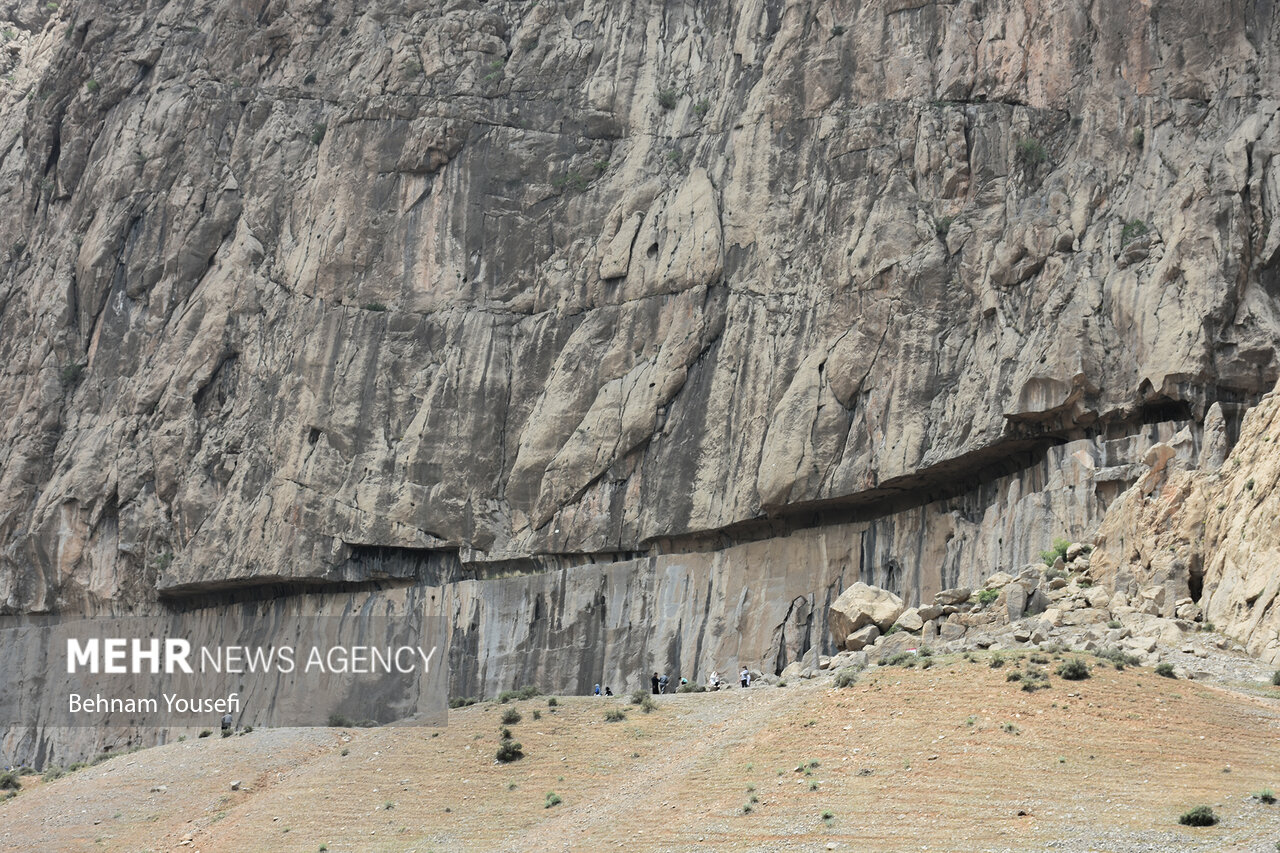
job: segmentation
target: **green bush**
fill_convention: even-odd
[[[1000,594],[998,590],[994,589],[983,589],[977,595],[978,603],[982,606],[987,606],[996,601]]]
[[[548,707],[554,707],[558,706],[558,702],[557,698],[553,696],[548,699],[547,703]]]
[[[999,668],[1003,666],[1005,662],[1004,656],[1001,653],[997,652],[992,654],[989,663],[990,668]]]
[[[1272,685],[1276,686],[1280,686],[1280,670],[1275,671],[1271,679]]]
[[[836,675],[833,682],[834,686],[838,688],[845,688],[854,685],[857,681],[858,675],[858,671],[856,667],[846,667],[839,670]]]
[[[324,123],[317,123],[313,126],[313,130],[310,137],[311,144],[319,146],[325,137],[327,130],[327,125]]]
[[[449,702],[449,708],[457,708],[469,706],[477,704],[479,700],[474,697],[452,697]]]
[[[374,312],[384,312],[388,310],[385,304],[377,302],[370,302],[362,305],[363,310]]]
[[[78,363],[68,363],[61,368],[60,375],[61,384],[65,387],[71,387],[78,383],[82,375],[85,365]]]
[[[1121,235],[1121,247],[1125,246],[1147,234],[1149,230],[1149,226],[1144,221],[1137,219],[1133,219],[1126,222],[1123,227]]]
[[[1173,664],[1166,662],[1158,664],[1155,668],[1156,674],[1167,678],[1176,679],[1176,676]]]
[[[1200,827],[1207,826],[1211,826],[1217,823],[1218,819],[1210,806],[1204,805],[1199,805],[1184,813],[1179,818],[1179,823],[1183,825]]]
[[[509,707],[503,711],[501,718],[501,722],[506,725],[513,725],[522,721],[522,714],[514,707]]]
[[[645,695],[639,705],[640,709],[646,714],[651,713],[658,708],[658,703],[649,695]]]
[[[350,718],[340,713],[330,713],[328,720],[328,727],[350,728],[356,724]],[[205,737],[206,735],[203,731],[200,736]]]
[[[509,763],[520,759],[524,757],[522,750],[522,745],[512,739],[508,738],[502,740],[497,751],[496,756],[497,761],[504,763]]]
[[[1040,555],[1042,562],[1051,567],[1060,556],[1065,562],[1067,551],[1071,544],[1069,540],[1061,538],[1054,539],[1052,548],[1042,551]]]
[[[1047,161],[1048,155],[1046,148],[1037,139],[1023,138],[1016,143],[1015,156],[1018,164],[1029,168],[1033,168]]]
[[[501,703],[506,703],[512,700],[527,700],[539,696],[540,692],[537,687],[527,686],[522,688],[505,691],[499,694],[498,701]]]
[[[562,798],[554,792],[548,792],[546,796],[544,808],[549,809],[562,803]]]
[[[620,722],[626,720],[626,712],[619,708],[617,709],[611,709],[605,713],[604,718],[606,722]]]
[[[0,790],[19,790],[21,787],[21,783],[16,772],[10,771],[0,773]]]
[[[629,701],[634,705],[640,705],[650,694],[644,689],[637,689],[631,693]]]
[[[198,734],[198,738],[206,738],[212,735],[212,731],[208,729],[204,729]]]
[[[1252,793],[1251,796],[1264,804],[1274,804],[1277,799],[1273,791],[1267,787],[1263,789]]]
[[[1083,680],[1091,677],[1087,663],[1082,659],[1077,657],[1069,661],[1065,661],[1060,664],[1057,670],[1057,674],[1061,677],[1067,680]]]
[[[1097,653],[1097,657],[1101,658],[1110,662],[1114,665],[1116,669],[1121,670],[1127,665],[1132,666],[1138,666],[1141,662],[1140,658],[1134,655],[1126,653],[1120,649],[1112,647]]]
[[[1007,674],[1006,679],[1007,682],[1017,682],[1022,680],[1022,672],[1018,670],[1012,670]]]
[[[690,682],[691,683],[683,684],[677,690],[678,693],[699,693],[706,692],[706,688],[703,685]]]
[[[693,108],[694,113],[700,118],[704,117],[711,107],[710,101],[704,98],[698,101]]]
[[[658,100],[663,109],[668,110],[674,109],[678,103],[679,99],[679,91],[673,88],[661,90],[658,94]]]

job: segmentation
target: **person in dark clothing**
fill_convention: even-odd
[[[607,686],[604,689],[604,694],[606,697],[610,697],[614,695],[612,692],[611,687]]]
[[[651,679],[652,693],[655,695],[659,694],[659,676],[657,672],[654,672]]]

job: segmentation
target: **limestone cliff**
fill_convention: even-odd
[[[881,2],[256,2],[71,0],[60,5],[10,0],[0,6],[0,359],[0,606],[6,614],[85,614],[270,583],[289,591],[382,578],[446,586],[456,602],[457,689],[510,685],[533,650],[575,649],[549,678],[572,684],[659,660],[695,669],[730,658],[781,664],[825,642],[824,604],[859,577],[908,598],[1024,563],[1057,536],[1091,534],[1111,500],[1145,474],[1142,457],[1155,442],[1198,461],[1205,416],[1216,403],[1225,433],[1276,380],[1280,309],[1280,24],[1271,5],[1228,1],[1207,15],[1200,3]],[[656,625],[654,637],[619,639],[625,626]],[[740,577],[722,568],[742,556],[750,565]]]
[[[1102,526],[1093,563],[1095,573],[1153,613],[1174,617],[1179,601],[1194,600],[1215,628],[1239,640],[1254,656],[1280,665],[1280,494],[1280,391],[1278,387],[1246,416],[1238,444],[1224,462],[1198,470],[1172,465],[1131,488],[1113,507]]]

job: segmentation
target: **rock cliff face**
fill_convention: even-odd
[[[1215,628],[1240,641],[1250,653],[1266,661],[1280,664],[1280,484],[1280,386],[1246,416],[1238,443],[1222,465],[1192,471],[1173,462],[1131,488],[1112,508],[1099,533],[1099,548],[1094,559],[1095,573],[1131,598],[1145,601],[1150,611],[1173,617],[1178,600],[1194,599]]]
[[[1276,382],[1280,316],[1280,25],[1270,4],[1229,2],[1207,16],[1199,3],[884,2],[253,2],[4,4],[0,93],[0,606],[6,614],[94,614],[275,582],[296,591],[397,576],[446,587],[456,602],[455,688],[467,691],[519,679],[525,653],[569,649],[545,679],[582,686],[619,661],[706,667],[729,657],[780,664],[825,641],[825,603],[858,578],[920,596],[1024,562],[1056,536],[1091,534],[1113,497],[1145,475],[1143,454],[1158,439],[1196,460],[1211,407],[1228,441],[1242,411]],[[663,626],[611,658],[605,639],[637,624]]]

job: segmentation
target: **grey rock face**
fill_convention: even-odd
[[[459,689],[512,678],[494,614],[530,608],[538,573],[585,607],[613,566],[639,573],[629,594],[694,596],[644,576],[636,566],[723,560],[730,549],[767,541],[768,562],[741,576],[715,574],[710,598],[762,620],[742,654],[784,665],[826,641],[825,605],[856,579],[887,587],[912,602],[1023,564],[1058,535],[1081,539],[1146,468],[1141,453],[1160,439],[1178,459],[1198,459],[1199,421],[1220,401],[1206,459],[1221,457],[1218,437],[1277,377],[1278,26],[1269,6],[1230,2],[1211,17],[1186,0],[1133,9],[1056,4],[860,5],[857,10],[723,3],[443,4],[232,7],[203,0],[124,10],[104,0],[73,0],[54,9],[25,2],[0,8],[14,35],[0,68],[0,268],[0,613],[86,615],[268,583],[322,586],[400,576],[456,587]],[[661,656],[679,661],[698,630],[684,623]],[[602,634],[586,633],[590,668],[608,659]],[[571,684],[580,672],[565,662],[553,676]],[[660,654],[644,644],[616,659]]]

